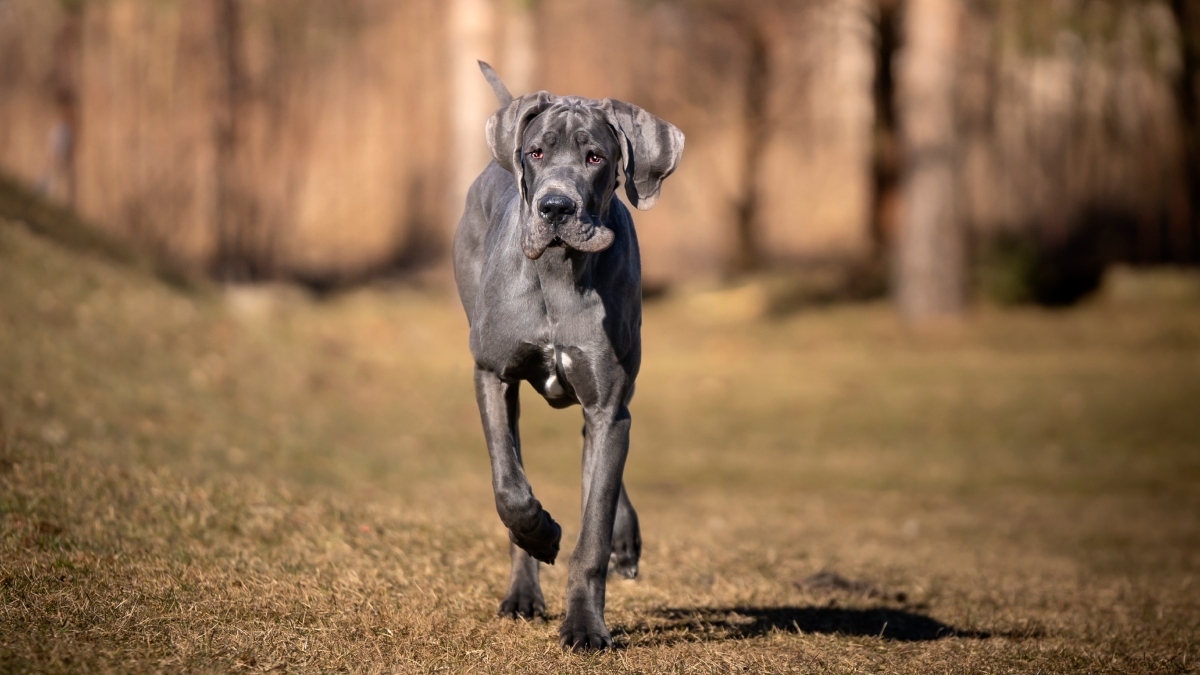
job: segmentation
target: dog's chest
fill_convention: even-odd
[[[472,328],[484,342],[550,344],[557,340],[585,338],[603,329],[604,314],[602,302],[595,291],[577,291],[558,288],[548,289],[534,279],[521,283],[498,284],[484,289],[477,305]]]
[[[605,333],[603,304],[595,294],[569,289],[547,289],[536,282],[528,284],[510,284],[503,293],[485,293],[471,331],[472,351],[480,365],[507,378],[526,380],[553,405],[569,405],[578,401],[573,382],[580,373],[579,368],[595,360],[611,347]]]

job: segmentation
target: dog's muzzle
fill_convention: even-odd
[[[563,194],[550,194],[537,199],[536,214],[529,218],[522,237],[522,248],[527,258],[537,260],[549,246],[560,244],[579,251],[591,253],[603,251],[612,245],[616,235],[612,230],[599,223],[597,219],[581,211],[576,201]]]

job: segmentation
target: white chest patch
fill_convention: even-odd
[[[544,387],[545,395],[550,398],[559,398],[564,394],[564,390],[562,386],[559,382],[556,374],[552,374],[546,381]]]
[[[556,364],[552,369],[544,385],[545,396],[549,398],[558,398],[564,395],[565,391],[558,379]],[[558,352],[555,346],[550,346],[546,348],[550,353],[552,365],[558,363]]]

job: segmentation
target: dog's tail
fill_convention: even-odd
[[[502,108],[508,105],[514,100],[514,98],[492,67],[481,59],[478,63],[483,74],[490,85]]]

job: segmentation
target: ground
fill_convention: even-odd
[[[1065,311],[978,307],[965,323],[912,332],[899,325],[884,304],[840,305],[757,319],[717,312],[710,296],[670,296],[647,307],[627,485],[641,516],[645,545],[639,580],[610,580],[607,619],[619,649],[599,656],[564,653],[555,642],[570,546],[578,531],[579,411],[553,411],[525,388],[522,429],[531,484],[565,531],[560,565],[543,568],[550,622],[513,622],[494,617],[507,579],[506,538],[492,503],[486,454],[473,397],[465,320],[449,289],[394,284],[317,299],[284,287],[225,290],[166,286],[142,269],[63,249],[14,222],[0,222],[0,671],[698,672],[1114,672],[1200,672],[1200,305],[1169,298],[1099,300]]]

